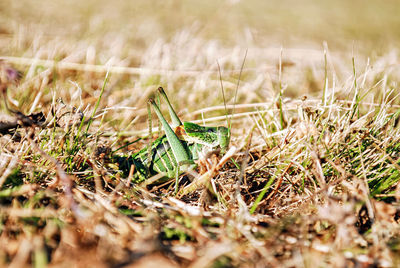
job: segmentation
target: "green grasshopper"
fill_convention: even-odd
[[[163,172],[169,178],[176,178],[187,170],[196,166],[195,161],[199,159],[200,153],[218,149],[224,154],[229,146],[230,138],[230,130],[226,127],[221,126],[215,127],[205,127],[189,122],[181,122],[173,108],[163,88],[159,87],[157,92],[163,97],[167,104],[172,123],[172,128],[168,123],[162,114],[158,106],[152,98],[149,101],[162,125],[165,135],[159,138],[152,143],[150,149],[146,147],[125,160],[129,161],[123,165],[129,167],[134,164],[135,173],[134,178],[134,182],[141,182],[150,177]]]

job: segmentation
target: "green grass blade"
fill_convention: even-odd
[[[264,187],[263,189],[257,197],[257,198],[254,203],[250,210],[250,213],[253,214],[266,193],[266,192],[270,187],[274,181],[275,180],[274,176],[273,178],[270,178],[267,183]]]
[[[109,79],[109,71],[107,71],[100,94],[97,101],[91,116],[88,122],[87,127],[85,133],[87,133],[93,120],[95,114],[97,110],[103,94],[104,92],[105,87]]]

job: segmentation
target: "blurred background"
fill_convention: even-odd
[[[31,81],[42,74],[40,85],[32,85],[33,81],[9,93],[16,106],[29,107],[39,97],[39,106],[51,102],[53,93],[79,107],[96,102],[104,80],[105,68],[95,71],[93,66],[115,66],[129,69],[111,70],[111,80],[102,103],[104,107],[137,107],[140,115],[145,115],[145,102],[158,85],[163,85],[173,97],[173,104],[177,109],[192,112],[207,106],[221,105],[220,84],[216,61],[220,63],[228,102],[232,104],[234,93],[244,56],[248,50],[237,103],[265,102],[272,99],[282,90],[285,98],[301,98],[304,94],[320,98],[327,78],[327,88],[331,88],[337,98],[348,98],[353,86],[353,55],[357,76],[371,69],[367,79],[361,77],[369,88],[386,76],[386,86],[396,87],[400,75],[397,50],[400,39],[400,3],[395,0],[347,1],[308,0],[300,1],[279,0],[261,1],[210,1],[179,1],[175,0],[153,1],[58,0],[26,1],[2,0],[0,4],[0,55],[15,57],[9,60],[23,70],[25,79]],[[43,72],[55,62],[83,64],[79,66],[62,67],[48,78],[49,83],[43,85]],[[112,113],[112,118],[123,118],[121,124],[125,125],[135,117],[131,110],[119,110]],[[368,101],[378,101],[375,92],[371,97]],[[35,59],[49,60],[51,62],[34,62]],[[77,89],[81,94],[81,99],[77,98]],[[328,53],[325,59],[324,48]]]
[[[400,3],[396,0],[372,0],[368,1],[356,0],[349,1],[343,0],[332,1],[324,0],[319,1],[313,0],[296,1],[284,0],[257,1],[253,0],[247,1],[230,0],[226,1],[179,1],[175,0],[159,1],[127,1],[119,0],[113,1],[97,0],[80,1],[76,0],[66,1],[53,0],[33,1],[22,1],[2,0],[0,4],[0,29],[2,44],[1,53],[18,53],[14,51],[8,51],[6,46],[12,35],[19,34],[21,46],[28,45],[23,42],[41,37],[44,41],[48,38],[58,38],[70,41],[85,41],[96,44],[100,39],[108,40],[110,46],[116,38],[123,38],[125,43],[121,49],[125,52],[130,49],[146,47],[161,38],[169,40],[182,30],[190,28],[198,37],[221,41],[225,46],[261,47],[272,46],[318,48],[326,40],[331,49],[348,49],[353,46],[378,53],[398,46],[400,35]]]

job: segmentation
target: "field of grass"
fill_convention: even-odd
[[[0,1],[0,266],[115,267],[395,267],[400,265],[400,111],[399,6],[397,1],[314,1],[185,1],[18,1]],[[147,100],[154,96],[158,86],[164,87],[181,120],[208,126],[227,126],[221,84],[224,88],[228,114],[232,114],[230,156],[220,165],[222,155],[212,155],[202,158],[201,168],[180,176],[177,186],[175,181],[134,184],[129,170],[117,163],[116,157],[132,155],[149,144]],[[152,114],[153,139],[163,134],[157,130],[159,123]],[[163,104],[163,114],[169,114]]]

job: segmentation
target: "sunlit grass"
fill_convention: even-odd
[[[398,213],[400,163],[398,86],[400,81],[399,57],[396,50],[399,7],[392,1],[359,1],[313,2],[271,1],[263,3],[257,1],[195,2],[166,1],[156,6],[154,2],[138,1],[134,4],[126,2],[87,1],[83,3],[71,2],[46,2],[41,6],[28,2],[2,3],[0,57],[22,72],[21,82],[8,85],[7,100],[2,99],[0,123],[11,122],[21,126],[16,131],[0,129],[0,213],[0,265],[54,265],[119,266],[127,264],[196,267],[257,266],[359,266],[376,264],[385,267],[398,265],[399,236]],[[230,118],[240,72],[241,76],[232,124],[231,145],[238,149],[223,168],[210,172],[214,178],[202,176],[197,170],[181,177],[178,185],[174,185],[175,180],[159,185],[132,184],[132,170],[113,161],[118,156],[129,156],[148,145],[148,120],[146,102],[162,85],[182,120],[212,126],[227,125],[221,87],[225,88],[226,106]],[[10,110],[15,110],[27,115],[44,112],[45,124],[21,125],[21,115]],[[198,178],[211,183],[206,187],[184,188]],[[157,123],[153,117],[153,133],[158,136]]]

